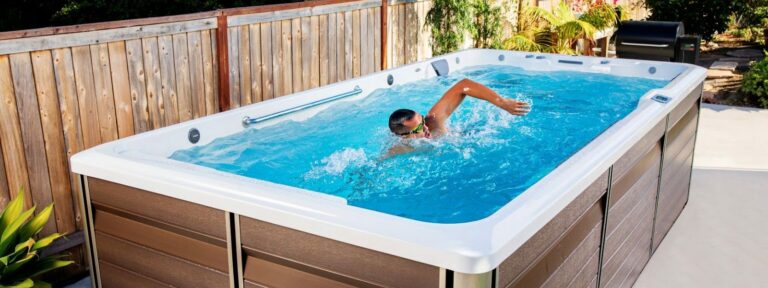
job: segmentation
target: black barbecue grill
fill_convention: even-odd
[[[644,21],[625,21],[619,26],[616,35],[616,53],[619,58],[680,62],[695,63],[698,57],[699,51],[699,44],[700,38],[697,36],[690,36],[684,35],[684,26],[682,22]]]

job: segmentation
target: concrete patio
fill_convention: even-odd
[[[768,287],[768,215],[768,110],[755,109],[705,104],[702,110],[696,149],[690,198],[688,204],[634,285],[638,288],[653,287]]]

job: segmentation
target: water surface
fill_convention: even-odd
[[[175,152],[170,158],[245,176],[343,197],[352,205],[423,221],[443,223],[456,223],[478,220],[488,216],[516,197],[613,124],[631,112],[641,96],[651,89],[663,87],[667,81],[576,72],[534,72],[508,66],[481,66],[454,72],[450,75],[377,90],[363,100],[336,104],[303,122],[288,121],[260,129],[251,128],[239,133],[217,139],[209,144]],[[387,125],[388,115],[397,108],[409,108],[425,114],[450,86],[465,77],[486,85],[502,95],[531,103],[532,111],[525,117],[513,116],[484,101],[468,97],[449,121],[450,133],[437,140],[417,140],[410,144],[418,148],[415,152],[383,160],[381,158],[387,149],[400,140],[390,135]]]

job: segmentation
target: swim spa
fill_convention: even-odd
[[[84,201],[96,272],[104,286],[116,286],[123,281],[156,281],[169,284],[242,287],[307,285],[326,286],[443,287],[630,286],[686,202],[704,68],[683,64],[486,50],[468,50],[214,115],[102,145],[73,156],[72,170],[84,176]],[[425,112],[438,96],[434,93],[462,77],[475,78],[506,96],[532,102],[534,111],[524,118],[511,117],[470,98],[451,124],[456,133],[416,153],[381,160],[376,157],[389,142],[385,121],[395,104]],[[429,166],[437,161],[509,172],[493,176],[471,167],[444,169]],[[564,129],[549,132],[552,138],[538,139],[545,127]],[[565,89],[547,90],[549,83],[563,81]],[[504,158],[516,152],[533,157]],[[250,158],[248,166],[229,165]],[[140,258],[155,264],[151,269],[140,263]],[[340,121],[335,116],[350,122],[327,126]],[[393,169],[415,163],[411,169]],[[582,106],[599,106],[595,109],[581,110]],[[488,158],[504,162],[474,161]]]

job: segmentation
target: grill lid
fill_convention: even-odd
[[[619,27],[616,33],[616,41],[617,56],[623,58],[627,58],[670,61],[675,55],[675,50],[678,38],[684,34],[684,27],[682,22],[646,21],[628,21],[622,23]]]

